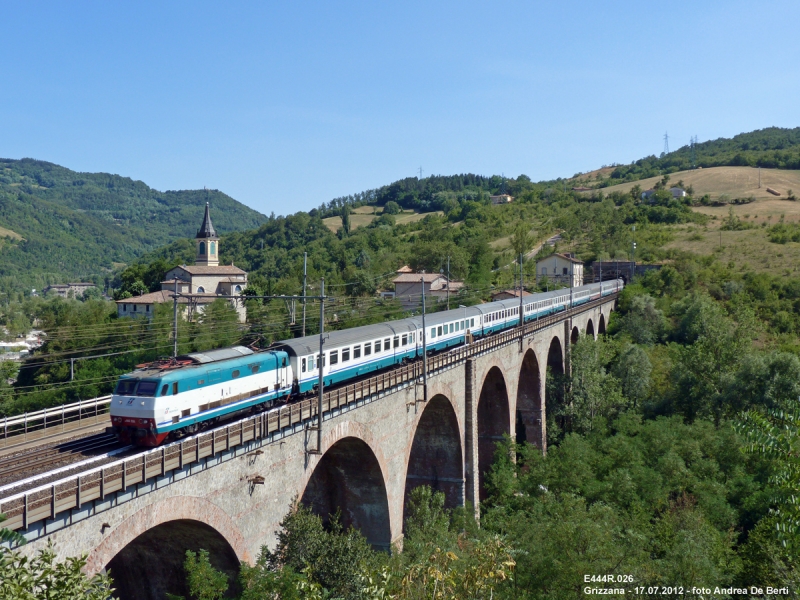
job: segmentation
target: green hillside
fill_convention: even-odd
[[[215,209],[214,222],[221,233],[255,228],[265,222],[266,217],[218,191],[193,190],[160,192],[139,181],[104,173],[79,173],[51,163],[29,159],[16,160],[0,159],[0,292],[12,293],[31,288],[40,288],[49,283],[80,279],[102,282],[118,263],[128,263],[150,250],[160,247],[182,237],[193,237],[202,217],[202,207],[208,198]]]

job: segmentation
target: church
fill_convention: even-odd
[[[219,265],[219,239],[211,221],[208,203],[206,205],[203,220],[195,240],[197,252],[194,266],[183,265],[175,267],[167,272],[161,284],[162,290],[117,301],[118,317],[152,317],[155,304],[168,302],[173,304],[175,294],[191,294],[192,297],[178,296],[178,304],[185,307],[186,317],[191,320],[202,313],[206,306],[222,296],[240,295],[247,285],[247,272],[233,265]],[[231,299],[241,322],[245,322],[246,312],[243,301]]]

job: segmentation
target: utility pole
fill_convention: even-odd
[[[321,444],[322,440],[323,404],[323,392],[324,382],[323,369],[325,365],[323,350],[324,340],[324,307],[325,303],[324,286],[324,276],[321,281],[320,296],[320,323],[319,346],[318,369],[319,373],[318,380],[318,405],[317,440],[317,452],[321,454],[322,450]]]
[[[307,279],[307,254],[308,253],[304,252],[304,266],[303,289],[303,308],[302,331],[302,337],[305,337],[306,333],[306,302],[305,295],[306,297]]]
[[[427,338],[425,302],[424,271],[422,271],[421,283],[422,289],[422,293],[421,297],[422,303],[422,313],[423,345],[423,400],[426,404],[428,399],[427,376]]]
[[[178,317],[178,308],[177,285],[177,281],[175,284],[176,289],[173,298],[173,304],[174,302],[173,311],[173,358],[177,358],[178,352],[178,325],[177,321]]]
[[[523,296],[524,292],[523,273],[523,268],[522,263],[524,255],[522,252],[519,256],[520,274],[520,285],[519,289],[520,305],[519,309],[520,311],[520,326],[524,326],[524,315]]]
[[[449,310],[449,306],[450,286],[450,256],[448,256],[447,259],[447,310]]]

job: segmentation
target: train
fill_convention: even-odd
[[[424,343],[429,353],[439,352],[519,325],[521,309],[525,323],[620,291],[625,283],[620,279],[524,296],[521,307],[519,298],[515,298],[432,313],[425,316],[427,338],[423,341],[422,316],[417,316],[326,333],[323,352],[320,357],[318,335],[280,341],[263,350],[240,346],[188,354],[148,364],[120,377],[112,394],[110,412],[113,431],[122,441],[142,446],[156,446],[197,432],[232,417],[269,408],[315,392],[318,388],[320,367],[324,386],[335,386],[422,356]]]

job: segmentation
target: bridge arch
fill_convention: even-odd
[[[126,519],[112,531],[105,538],[89,555],[85,569],[90,575],[106,569],[110,571],[117,589],[116,595],[120,600],[137,599],[163,599],[167,592],[187,596],[183,566],[186,550],[208,549],[213,566],[229,575],[230,581],[235,584],[240,562],[251,561],[244,538],[229,516],[220,508],[204,498],[188,496],[170,497],[141,509]],[[147,580],[147,587],[141,584]]]
[[[545,405],[549,414],[556,414],[563,405],[564,399],[565,354],[561,341],[558,336],[554,336],[551,341],[548,351],[546,367],[545,396]],[[556,420],[563,429],[563,420],[561,423],[557,417]]]
[[[593,321],[590,317],[587,322],[586,331],[586,335],[595,338],[595,334]]]
[[[540,372],[539,362],[533,350],[529,349],[525,354],[520,371],[517,389],[516,414],[516,441],[530,443],[540,448],[544,447],[542,415],[542,406]]]
[[[606,326],[605,315],[601,313],[599,320],[598,329],[598,334],[601,335],[606,333]]]
[[[461,441],[462,435],[456,413],[450,400],[444,394],[437,394],[427,403],[417,422],[407,460],[403,518],[404,522],[407,515],[408,501],[412,490],[418,486],[425,485],[445,494],[445,505],[449,508],[463,505],[464,491],[464,459]]]
[[[507,386],[501,370],[497,366],[493,366],[488,372],[482,385],[477,408],[478,450],[479,484],[480,501],[487,496],[484,488],[485,474],[489,469],[492,463],[497,443],[502,439],[504,434],[510,435],[510,410]]]
[[[371,446],[359,437],[347,436],[338,440],[327,449],[313,470],[301,498],[301,502],[308,506],[327,523],[331,514],[341,511],[340,523],[346,528],[352,526],[359,530],[374,547],[389,550],[392,541],[389,506],[384,473],[379,460]]]
[[[573,344],[577,343],[580,335],[580,332],[577,326],[573,326],[570,336],[570,343]]]

